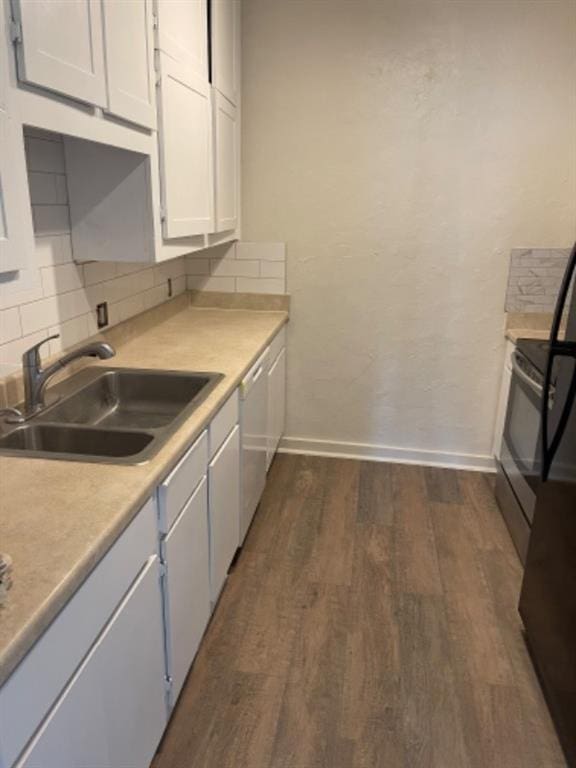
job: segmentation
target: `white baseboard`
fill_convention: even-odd
[[[399,447],[347,442],[328,441],[294,437],[282,437],[278,452],[283,453],[311,455],[345,458],[395,463],[410,464],[487,472],[495,472],[495,461],[493,457],[488,455],[460,454],[448,452],[410,449]]]

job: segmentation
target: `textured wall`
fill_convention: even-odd
[[[404,448],[445,454],[489,455],[503,351],[503,311],[510,248],[515,247],[567,247],[574,237],[576,216],[576,4],[571,0],[477,2],[349,0],[243,0],[243,233],[247,240],[287,240],[288,287],[293,297],[289,344],[288,435],[330,442],[346,441],[391,446],[400,457]]]

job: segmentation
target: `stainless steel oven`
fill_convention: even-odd
[[[521,560],[525,561],[540,474],[540,413],[547,353],[547,344],[538,341],[524,339],[519,341],[512,357],[512,376],[496,486],[496,496]]]

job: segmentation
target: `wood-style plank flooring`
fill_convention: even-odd
[[[224,590],[152,768],[564,768],[565,764],[524,643],[516,607],[522,570],[493,497],[492,478],[477,473],[314,457],[280,455],[275,459],[264,496],[242,552]]]

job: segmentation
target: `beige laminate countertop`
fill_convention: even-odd
[[[117,366],[223,372],[224,378],[179,429],[147,463],[133,466],[5,457],[0,457],[0,550],[12,556],[14,585],[0,611],[0,685],[3,683],[125,528],[162,478],[195,437],[207,424],[250,367],[288,318],[285,311],[255,311],[189,307],[123,344],[111,362]]]
[[[528,328],[508,328],[506,331],[506,338],[516,344],[519,338],[524,338],[547,341],[550,335],[550,330],[539,330]]]

